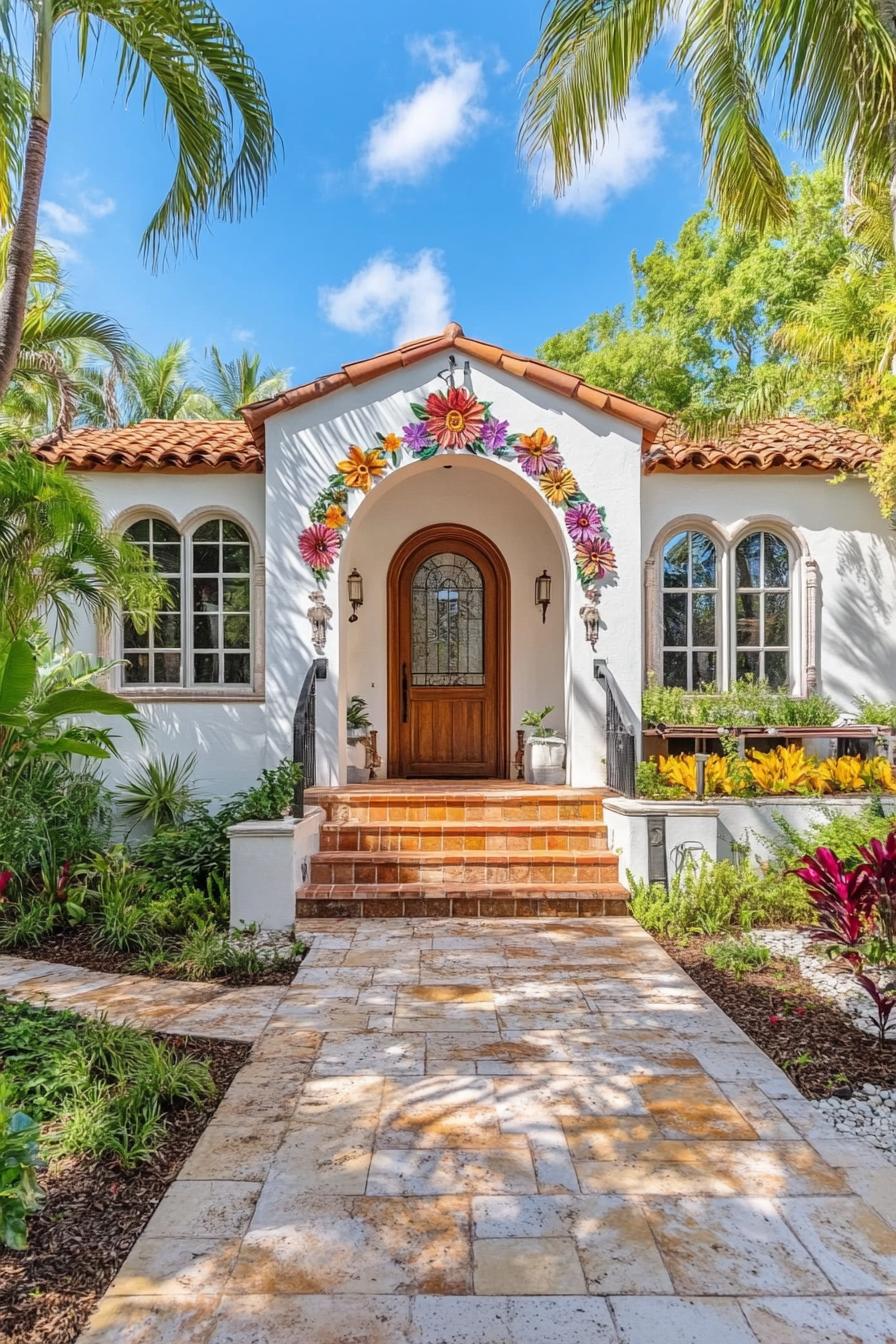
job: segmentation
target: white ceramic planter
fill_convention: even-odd
[[[563,785],[566,781],[566,740],[556,734],[543,737],[530,736],[526,742],[524,753],[524,772],[526,781],[533,784],[550,785]]]

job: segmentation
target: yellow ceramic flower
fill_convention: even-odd
[[[390,433],[384,437],[382,445],[382,451],[390,453],[394,453],[398,451],[402,448],[402,437],[395,433]]]
[[[547,500],[552,504],[559,506],[566,504],[578,490],[577,483],[570,469],[561,467],[548,470],[539,476],[539,485]]]
[[[366,494],[374,480],[384,474],[388,466],[383,453],[378,449],[365,450],[357,445],[350,445],[347,458],[337,463],[337,469],[342,473],[346,486],[351,489],[358,489]]]
[[[343,528],[347,525],[348,519],[345,511],[341,505],[337,504],[332,504],[328,507],[323,521],[325,525],[335,530],[339,530]]]

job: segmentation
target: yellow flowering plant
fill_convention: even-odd
[[[825,794],[871,792],[896,793],[896,773],[884,757],[843,756],[822,760],[810,755],[800,745],[783,745],[767,751],[750,750],[745,761],[733,756],[708,755],[705,766],[705,792],[707,796],[793,795],[820,796]],[[697,787],[696,760],[694,753],[660,757],[656,763],[663,784],[694,795]]]

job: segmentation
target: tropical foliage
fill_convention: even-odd
[[[691,857],[669,880],[668,887],[658,883],[651,884],[627,874],[631,913],[648,931],[674,939],[685,939],[694,935],[716,935],[731,929],[747,930],[770,925],[804,923],[811,918],[812,907],[799,881],[785,873],[758,874],[748,864],[735,864],[725,860],[716,862],[704,854],[698,863]]]
[[[27,1217],[40,1207],[43,1196],[37,1177],[37,1170],[40,1159],[38,1143],[39,1131],[34,1121],[14,1105],[12,1084],[5,1074],[0,1074],[0,1243],[13,1250],[23,1250],[27,1244]]]
[[[530,157],[549,160],[558,193],[568,187],[579,168],[589,163],[623,116],[644,58],[666,37],[670,22],[685,14],[685,26],[671,57],[672,66],[686,77],[698,112],[711,196],[725,222],[758,231],[784,224],[792,214],[786,177],[764,128],[770,115],[779,122],[790,144],[810,158],[823,156],[844,167],[850,193],[860,195],[868,185],[889,183],[895,167],[892,128],[896,120],[896,21],[891,5],[835,0],[696,0],[684,7],[679,0],[615,0],[599,5],[590,0],[553,0],[546,8],[543,29],[532,63],[534,71],[523,118],[521,141]]]
[[[642,718],[651,727],[663,725],[678,726],[828,726],[835,722],[840,711],[831,699],[816,693],[803,697],[792,696],[785,691],[771,687],[766,681],[747,677],[736,681],[723,693],[709,687],[693,693],[680,688],[662,686],[651,680],[642,695]],[[874,720],[884,724],[886,719]]]
[[[195,245],[206,222],[212,217],[235,219],[252,210],[264,194],[275,157],[276,139],[264,82],[232,26],[211,4],[180,0],[149,0],[137,6],[125,0],[41,0],[0,0],[0,27],[15,57],[0,73],[0,135],[0,223],[12,223],[7,274],[0,298],[0,395],[5,393],[14,372],[27,304],[52,109],[51,76],[54,46],[68,35],[85,78],[96,74],[97,47],[106,32],[118,39],[119,55],[111,80],[123,99],[138,89],[145,107],[161,95],[166,129],[175,148],[176,165],[172,184],[143,234],[143,254],[155,264],[169,250],[186,243]]]
[[[847,755],[819,760],[797,745],[783,745],[767,751],[749,750],[743,759],[734,754],[708,754],[704,767],[704,791],[707,795],[750,796],[800,795],[811,796],[839,793],[896,793],[896,775],[887,759],[879,756],[865,757]],[[656,776],[663,787],[663,796],[695,795],[697,791],[697,762],[695,754],[676,754],[656,759]],[[642,773],[639,783],[641,793],[651,797],[652,776]]]

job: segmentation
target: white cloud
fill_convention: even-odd
[[[675,104],[663,95],[645,96],[633,94],[627,104],[624,117],[609,131],[605,142],[588,164],[581,167],[563,196],[554,198],[551,191],[553,165],[547,157],[538,168],[536,192],[542,200],[549,199],[559,213],[598,216],[604,213],[613,200],[623,196],[648,179],[656,165],[666,156],[663,121],[675,110]]]
[[[319,296],[322,311],[331,324],[345,331],[360,333],[372,331],[388,322],[393,323],[392,336],[395,344],[436,333],[449,321],[450,286],[438,252],[426,248],[402,266],[387,253],[373,257],[343,287],[322,289]]]
[[[71,264],[81,261],[81,254],[67,241],[59,237],[42,234],[41,241],[57,259],[62,264]]]
[[[247,344],[255,340],[255,332],[251,329],[240,327],[236,327],[231,332],[231,340],[239,344]]]
[[[100,194],[92,189],[88,189],[80,194],[79,201],[82,210],[92,218],[98,219],[105,218],[116,210],[117,206],[115,199],[109,196]]]
[[[453,36],[415,38],[409,45],[411,55],[426,62],[433,78],[421,84],[409,98],[392,103],[371,127],[362,154],[362,163],[371,183],[419,181],[434,167],[446,161],[473,137],[488,115],[484,107],[485,85],[482,61],[463,58]]]
[[[46,200],[41,203],[41,213],[49,226],[64,234],[75,235],[82,235],[88,231],[88,225],[83,216],[65,206],[51,200]]]

